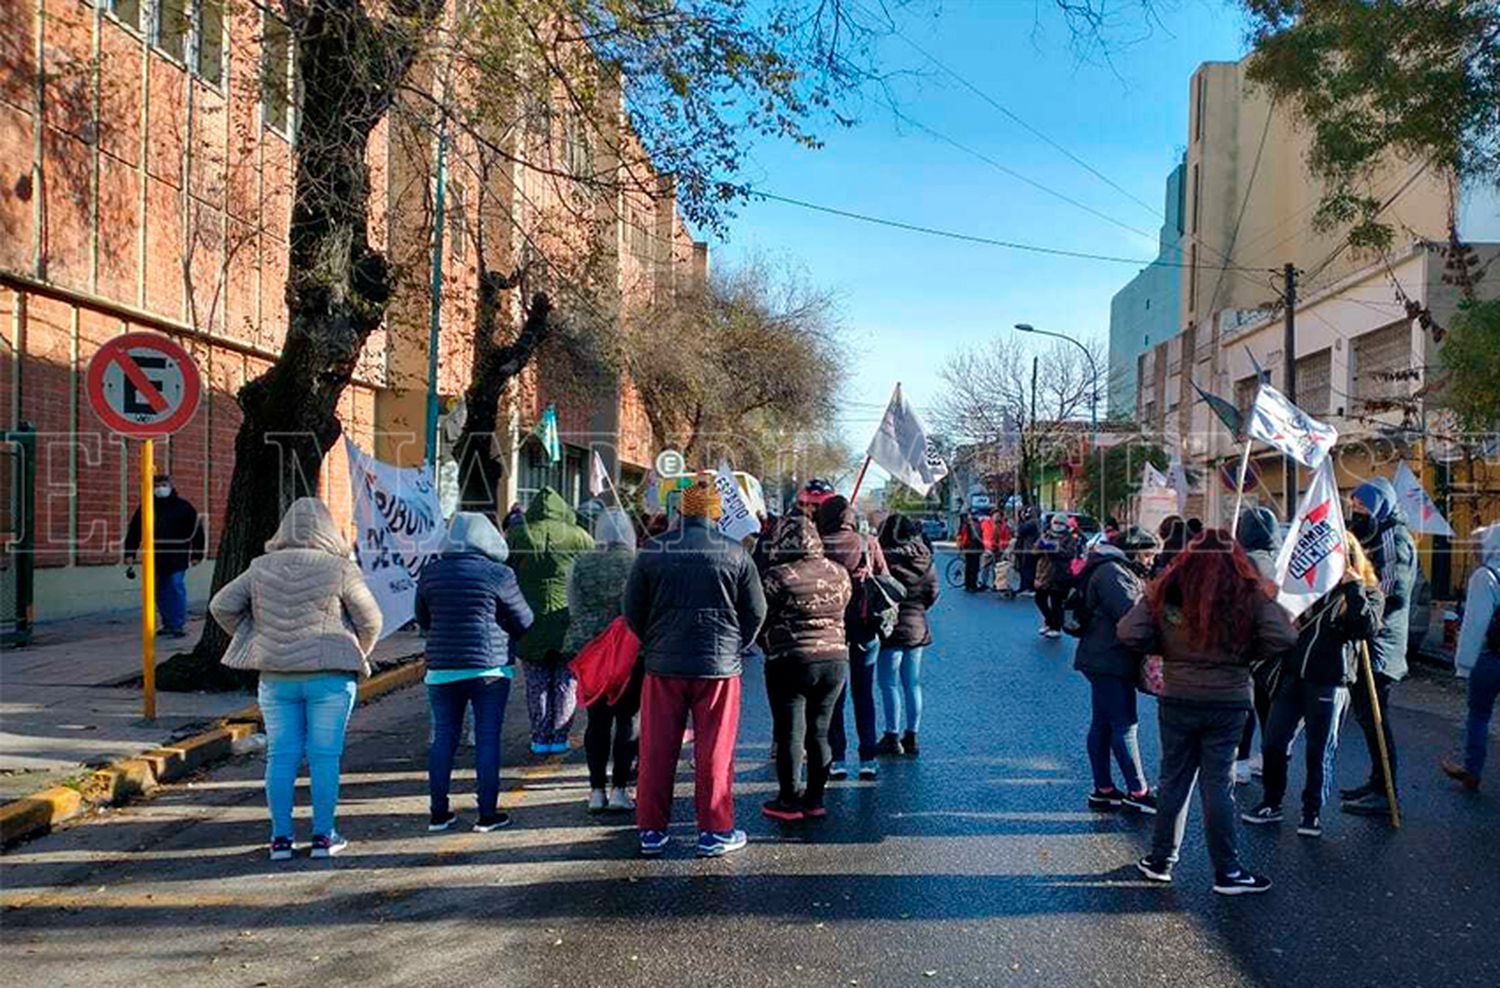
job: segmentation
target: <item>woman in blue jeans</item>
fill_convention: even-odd
[[[1140,600],[1160,543],[1154,535],[1134,526],[1116,537],[1115,543],[1097,542],[1090,550],[1078,580],[1080,606],[1077,611],[1079,641],[1073,667],[1084,674],[1090,683],[1092,716],[1086,742],[1094,784],[1087,801],[1091,809],[1111,810],[1123,807],[1148,814],[1156,813],[1156,799],[1145,782],[1137,739],[1137,706],[1138,656],[1117,638],[1116,623]],[[1114,786],[1111,757],[1121,770],[1125,789]]]
[[[260,672],[258,697],[267,736],[265,787],[271,819],[270,859],[283,861],[293,857],[293,807],[296,778],[304,757],[309,769],[313,815],[311,857],[330,858],[348,845],[334,826],[346,725],[356,700],[356,678],[368,674],[367,657],[380,637],[382,615],[326,505],[315,498],[300,498],[290,506],[263,555],[253,560],[247,570],[222,588],[209,603],[212,617],[234,637],[222,661],[229,667]]]
[[[428,769],[430,805],[429,832],[449,831],[458,822],[449,802],[451,779],[466,707],[473,708],[478,816],[473,831],[488,832],[510,825],[509,815],[499,810],[500,766],[500,739],[513,669],[510,663],[510,641],[532,626],[533,614],[521,592],[514,572],[505,564],[509,547],[497,528],[482,513],[460,512],[452,519],[442,553],[425,566],[417,584],[416,618],[426,637],[426,682],[433,723],[433,740],[429,748]]]
[[[1463,621],[1455,654],[1455,665],[1458,676],[1468,679],[1468,709],[1462,762],[1446,757],[1441,766],[1444,773],[1472,792],[1479,788],[1486,759],[1490,725],[1496,701],[1500,696],[1500,552],[1500,525],[1491,525],[1474,531],[1473,539],[1479,543],[1482,564],[1472,575],[1467,586]]]
[[[879,535],[880,546],[890,572],[906,590],[906,596],[899,606],[896,625],[881,647],[877,662],[877,679],[881,696],[885,728],[877,749],[880,754],[916,756],[919,752],[918,742],[923,702],[921,672],[924,650],[933,642],[927,613],[938,597],[938,582],[931,549],[923,538],[920,525],[901,513],[892,513],[882,524]]]

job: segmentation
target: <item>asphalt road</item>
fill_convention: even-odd
[[[518,825],[499,834],[425,834],[425,701],[413,688],[357,711],[346,758],[341,827],[354,843],[336,860],[268,863],[259,760],[246,757],[156,798],[25,845],[0,858],[0,980],[9,985],[792,985],[1500,985],[1500,799],[1454,793],[1431,767],[1454,738],[1459,693],[1417,683],[1394,715],[1406,766],[1406,829],[1329,812],[1322,841],[1298,839],[1292,826],[1242,834],[1246,860],[1277,882],[1264,898],[1216,898],[1195,818],[1173,888],[1147,887],[1130,867],[1146,846],[1148,820],[1086,810],[1086,683],[1070,669],[1071,643],[1039,641],[1031,603],[951,592],[937,606],[921,758],[885,763],[879,782],[837,784],[826,823],[795,829],[760,819],[757,805],[774,789],[765,759],[770,727],[758,668],[749,670],[738,766],[737,806],[752,846],[727,860],[692,859],[690,802],[678,800],[680,842],[664,861],[637,860],[629,821],[606,827],[583,811],[587,783],[580,756],[534,764],[519,741],[524,711],[510,707],[506,801]],[[1348,785],[1365,773],[1363,745],[1349,732],[1338,775]],[[1142,710],[1147,767],[1157,762],[1153,706]]]

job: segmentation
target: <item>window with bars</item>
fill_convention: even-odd
[[[1314,416],[1327,415],[1332,406],[1331,394],[1332,374],[1332,349],[1326,348],[1296,360],[1297,379],[1296,404],[1305,411]]]
[[[1360,401],[1371,402],[1407,397],[1410,392],[1410,375],[1413,365],[1410,324],[1405,320],[1355,338],[1352,345],[1352,358],[1354,382],[1354,397]]]

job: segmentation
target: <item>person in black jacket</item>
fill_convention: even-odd
[[[1035,580],[1037,565],[1037,557],[1034,550],[1041,534],[1036,508],[1032,505],[1021,508],[1013,546],[1014,554],[1019,569],[1020,583],[1019,593],[1023,595],[1034,595],[1036,591]]]
[[[828,734],[834,705],[848,674],[848,655],[844,631],[844,611],[851,593],[851,582],[845,568],[827,558],[814,522],[795,514],[780,524],[769,550],[770,566],[763,580],[768,614],[762,632],[767,690],[772,712],[779,794],[762,806],[765,817],[788,822],[825,816],[823,798],[833,757]],[[798,793],[804,748],[808,756],[806,790]]]
[[[205,557],[206,539],[200,516],[191,503],[177,493],[168,474],[157,474],[153,480],[154,524],[155,600],[160,619],[159,634],[180,638],[185,636],[188,600],[186,584],[186,571]],[[124,545],[124,557],[131,577],[141,541],[141,519],[138,507],[129,522]]]
[[[1314,604],[1300,619],[1297,646],[1282,659],[1280,677],[1264,732],[1263,801],[1241,818],[1253,826],[1280,823],[1290,752],[1300,725],[1306,723],[1306,776],[1298,834],[1308,837],[1321,836],[1320,816],[1334,770],[1338,725],[1349,700],[1349,688],[1357,679],[1360,647],[1379,633],[1384,602],[1375,572],[1352,533],[1346,535],[1346,573],[1343,581]]]
[[[890,572],[906,589],[906,596],[900,603],[895,627],[884,639],[877,661],[877,678],[881,696],[886,731],[876,747],[879,754],[916,756],[923,703],[921,673],[924,650],[933,642],[927,613],[938,597],[938,580],[931,550],[923,538],[920,525],[905,515],[893,512],[880,527],[879,541]],[[898,736],[898,726],[905,731]]]
[[[699,856],[716,857],[744,848],[747,837],[734,827],[733,760],[740,715],[742,654],[755,641],[765,617],[766,605],[761,581],[748,551],[718,532],[714,523],[723,510],[713,483],[701,478],[681,493],[681,524],[647,543],[638,554],[625,587],[623,615],[640,641],[640,657],[645,669],[642,693],[637,814],[641,854],[654,857],[667,850],[674,780],[689,712],[694,724]]]
[[[1120,534],[1115,543],[1099,542],[1092,548],[1078,582],[1080,637],[1073,666],[1089,680],[1091,693],[1091,720],[1086,743],[1093,776],[1093,788],[1087,803],[1093,809],[1108,810],[1125,806],[1144,813],[1156,813],[1156,800],[1145,781],[1137,738],[1138,722],[1136,697],[1140,658],[1116,636],[1116,624],[1144,595],[1144,583],[1160,545],[1155,536],[1135,526]],[[1122,791],[1113,784],[1111,755],[1121,770],[1126,789]]]
[[[1247,507],[1240,513],[1235,530],[1236,539],[1257,569],[1268,582],[1268,593],[1277,581],[1276,562],[1281,546],[1280,528],[1275,515],[1267,507]],[[1236,784],[1249,784],[1253,776],[1260,774],[1262,759],[1254,754],[1254,736],[1258,724],[1263,735],[1270,708],[1271,699],[1257,678],[1254,698],[1255,716],[1247,719],[1237,755],[1235,770]]]

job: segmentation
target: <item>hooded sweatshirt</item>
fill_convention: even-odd
[[[1500,643],[1491,638],[1490,630],[1496,614],[1500,612],[1500,523],[1477,529],[1472,536],[1479,542],[1482,565],[1470,576],[1465,600],[1464,615],[1455,656],[1455,664],[1458,675],[1467,679],[1482,652],[1500,653]]]
[[[1279,525],[1275,516],[1267,507],[1252,507],[1242,511],[1239,517],[1236,532],[1236,539],[1245,550],[1247,555],[1263,577],[1274,584],[1277,580],[1276,561],[1282,544]]]
[[[825,557],[823,545],[812,521],[795,515],[782,522],[775,535],[770,552],[771,565],[763,579],[767,609],[762,638],[768,661],[847,661],[843,617],[851,592],[851,580],[843,567]]]
[[[509,551],[505,538],[484,514],[462,511],[452,518],[441,554],[427,564],[417,582],[416,619],[426,635],[426,661],[429,671],[428,683],[439,683],[457,678],[431,674],[464,669],[507,676],[510,638],[522,636],[533,622],[532,611],[520,591],[514,572],[505,564]]]
[[[563,653],[574,655],[602,632],[621,614],[625,586],[636,555],[635,532],[621,508],[610,507],[599,515],[594,525],[595,551],[583,553],[575,561],[568,580],[569,625],[564,640]]]
[[[249,638],[232,644],[223,661],[227,666],[272,674],[368,673],[366,658],[380,637],[382,614],[325,503],[310,497],[295,500],[284,516],[274,537],[265,544],[265,554],[253,560],[248,568],[216,593],[208,606],[214,619],[232,635],[247,621],[251,621]]]
[[[524,524],[510,531],[511,557],[523,594],[536,616],[532,630],[520,641],[519,656],[523,662],[540,663],[561,660],[569,619],[567,591],[568,578],[576,556],[594,547],[592,537],[576,524],[574,513],[557,491],[544,486],[534,497],[526,511]]]
[[[1352,496],[1370,512],[1371,524],[1366,532],[1355,531],[1380,579],[1380,589],[1385,599],[1382,627],[1371,644],[1371,657],[1374,671],[1396,681],[1404,678],[1409,670],[1406,659],[1409,625],[1409,614],[1417,573],[1416,548],[1400,510],[1398,496],[1389,480],[1378,476],[1356,488]]]
[[[937,575],[931,549],[923,538],[919,524],[904,515],[892,514],[881,527],[880,540],[882,550],[891,573],[907,591],[899,605],[896,625],[883,641],[885,645],[896,648],[914,648],[931,644],[932,639],[927,611],[936,602],[939,592]]]
[[[1129,559],[1120,547],[1101,541],[1090,550],[1086,564],[1078,579],[1082,602],[1082,612],[1087,615],[1075,655],[1074,668],[1086,674],[1105,675],[1133,681],[1137,678],[1139,659],[1133,650],[1121,642],[1116,633],[1116,625],[1141,598],[1144,592],[1144,571]]]
[[[834,495],[823,502],[817,509],[817,531],[821,537],[826,557],[844,568],[849,575],[854,588],[845,613],[845,631],[849,642],[863,645],[876,637],[877,632],[863,615],[865,600],[859,585],[861,576],[889,573],[879,542],[858,532],[856,511],[843,495]]]

